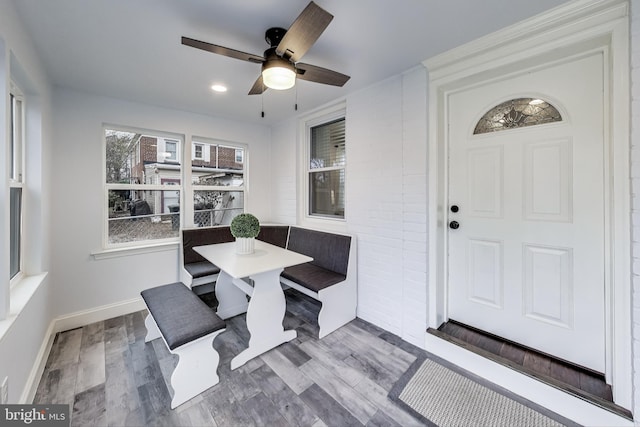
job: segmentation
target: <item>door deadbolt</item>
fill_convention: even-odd
[[[456,213],[459,211],[459,207],[456,205],[452,205],[450,208],[451,212]]]

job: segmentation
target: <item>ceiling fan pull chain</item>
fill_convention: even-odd
[[[264,82],[263,84],[263,90],[261,96],[261,117],[263,118],[265,117],[264,106]]]
[[[298,109],[298,93],[297,89],[298,85],[296,83],[295,88],[295,104],[294,108],[296,112]]]

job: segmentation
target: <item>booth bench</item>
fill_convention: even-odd
[[[145,320],[147,332],[145,343],[161,337],[172,354],[178,355],[179,360],[171,376],[171,383],[174,393],[171,403],[173,409],[218,383],[217,369],[219,362],[219,355],[213,347],[213,341],[217,335],[225,330],[226,324],[200,298],[183,283],[178,282],[143,290],[141,294],[149,313]]]
[[[312,257],[313,261],[284,269],[281,275],[281,283],[321,302],[322,306],[318,317],[319,339],[356,318],[357,295],[356,244],[354,237],[344,234],[315,230],[296,226],[278,225],[262,225],[257,239]],[[183,282],[191,286],[198,284],[209,283],[216,279],[220,271],[215,265],[207,261],[192,249],[196,246],[234,241],[228,226],[209,227],[183,229],[181,242],[182,272],[181,277]]]

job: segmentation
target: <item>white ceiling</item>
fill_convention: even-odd
[[[314,108],[419,65],[427,58],[566,2],[568,0],[315,0],[318,4],[336,17],[303,58],[303,62],[338,71],[351,76],[351,80],[342,88],[298,80],[297,88],[285,91],[268,90],[263,96],[246,95],[260,72],[260,66],[181,45],[181,35],[259,55],[269,46],[264,40],[264,30],[276,26],[288,28],[310,0],[14,0],[15,6],[34,42],[52,82],[56,85],[77,90],[187,111],[260,123],[270,124]],[[209,89],[214,82],[229,86],[228,92],[219,95]],[[293,111],[297,93],[299,112]],[[263,103],[266,117],[260,118]]]

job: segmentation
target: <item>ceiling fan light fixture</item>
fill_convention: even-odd
[[[262,72],[263,81],[266,87],[277,90],[284,90],[289,89],[295,85],[296,73],[293,66],[289,61],[279,58],[265,62]]]

